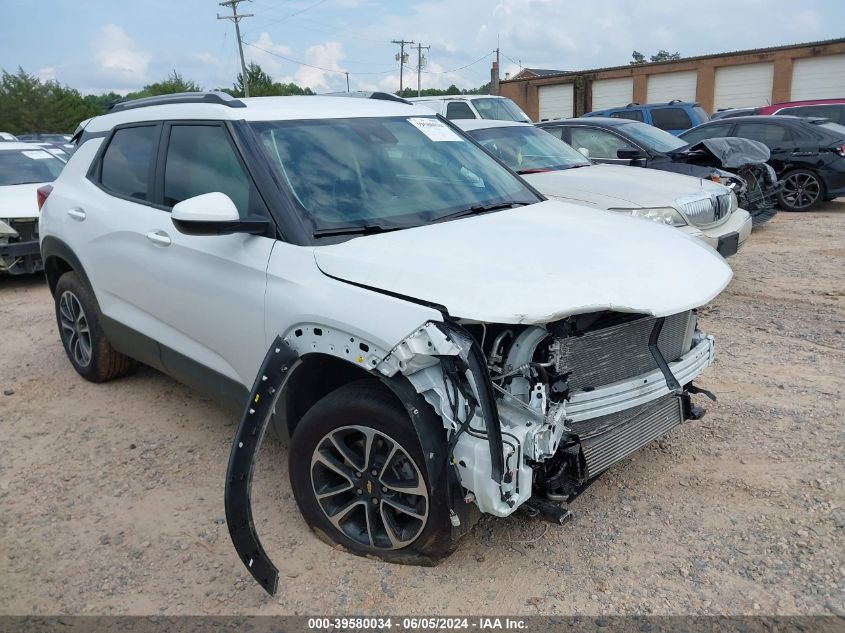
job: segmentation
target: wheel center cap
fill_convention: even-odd
[[[373,489],[374,489],[372,481],[368,479],[366,483],[367,494],[370,495],[373,493]]]

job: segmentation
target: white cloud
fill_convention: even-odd
[[[151,58],[150,54],[139,48],[123,28],[117,25],[111,24],[102,29],[99,37],[92,42],[95,61],[99,64],[100,76],[111,80],[129,83],[134,85],[143,84],[148,78],[148,70]]]
[[[43,82],[55,80],[57,79],[56,71],[56,67],[46,67],[39,69],[36,73],[37,78]]]
[[[336,84],[338,78],[342,77],[345,83],[345,77],[340,72],[346,70],[338,64],[345,56],[341,44],[337,42],[328,42],[309,47],[305,52],[305,57],[302,61],[320,68],[302,66],[296,71],[295,76],[296,83],[303,86],[307,86],[316,91],[324,91],[329,89],[331,84]],[[320,69],[334,70],[339,72],[329,72]]]

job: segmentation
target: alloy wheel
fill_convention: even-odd
[[[74,293],[68,290],[61,294],[59,306],[61,330],[61,336],[74,361],[81,367],[87,367],[91,361],[92,353],[91,334],[87,318],[80,302]]]
[[[428,518],[429,502],[427,487],[419,467],[409,453],[396,441],[384,433],[369,427],[356,425],[339,428],[328,433],[319,441],[312,455],[310,468],[312,487],[319,506],[331,524],[349,538],[362,545],[379,550],[393,550],[409,546],[424,529]]]
[[[818,180],[813,174],[804,172],[800,172],[789,175],[784,181],[784,185],[781,195],[783,200],[792,208],[797,210],[809,208],[818,201],[821,191],[821,186]]]

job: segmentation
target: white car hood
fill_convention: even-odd
[[[37,218],[39,214],[37,203],[37,189],[47,183],[35,183],[28,184],[4,186],[0,187],[0,219],[19,218]]]
[[[338,279],[444,306],[455,317],[494,323],[545,323],[576,314],[605,310],[666,316],[706,304],[723,290],[733,275],[724,260],[711,248],[677,230],[638,219],[557,201],[545,201],[535,205],[382,234],[355,238],[339,244],[313,248],[317,265],[324,273]],[[384,317],[374,313],[374,321]]]
[[[638,167],[614,165],[592,165],[592,166],[522,175],[524,179],[546,196],[589,202],[603,209],[614,208],[648,208],[673,206],[678,198],[705,191],[722,191],[723,187],[715,183],[686,175]]]

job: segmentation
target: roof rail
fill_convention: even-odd
[[[328,93],[323,96],[333,96],[359,98],[366,98],[380,100],[388,100],[403,103],[409,105],[414,105],[409,101],[392,93],[375,91],[353,91],[351,92],[336,92]]]
[[[637,102],[632,102],[628,104],[624,107],[631,107],[640,106],[641,104]]]
[[[678,103],[682,103],[683,101],[679,99],[672,99],[674,100],[670,100],[667,105],[672,105]]]
[[[236,108],[247,107],[243,102],[224,92],[182,92],[141,98],[118,102],[110,108],[108,112],[116,112],[151,106],[190,103],[194,104],[201,103],[221,105]]]

